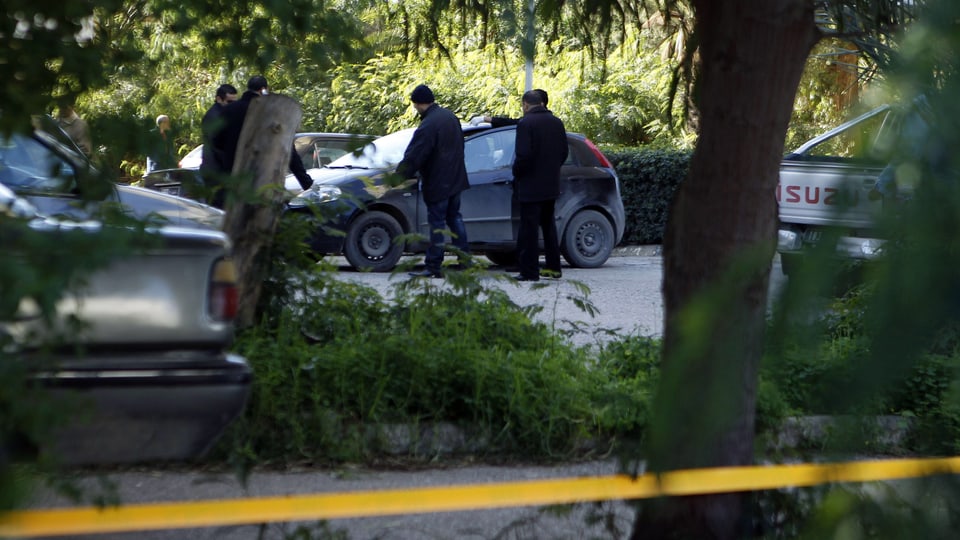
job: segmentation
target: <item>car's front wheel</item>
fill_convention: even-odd
[[[350,226],[347,232],[344,254],[350,264],[357,269],[378,272],[388,272],[394,268],[402,255],[403,247],[396,240],[402,233],[402,229],[398,221],[392,216],[386,213],[378,211],[372,211],[359,216]]]
[[[612,251],[615,242],[613,227],[607,218],[602,214],[594,210],[583,210],[575,214],[568,223],[560,243],[562,255],[571,266],[581,268],[592,268],[601,266],[606,262]]]

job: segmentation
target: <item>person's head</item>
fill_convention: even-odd
[[[217,88],[216,93],[215,102],[220,105],[224,106],[232,102],[237,100],[237,90],[233,85],[227,84],[222,84]]]
[[[170,119],[167,115],[161,114],[156,119],[156,124],[158,128],[161,132],[167,131],[170,127]]]
[[[548,95],[546,91],[541,89],[533,89],[533,91],[541,95],[542,101],[543,106],[546,107],[548,104]]]
[[[435,102],[435,98],[431,89],[426,84],[420,84],[412,92],[410,97],[411,101],[418,112],[422,114],[427,109]]]
[[[74,113],[74,100],[70,97],[63,97],[58,100],[58,104],[59,116],[63,118],[67,118],[71,117]]]
[[[257,75],[250,78],[247,85],[247,90],[262,95],[267,95],[269,88],[268,83],[265,77],[261,75]]]
[[[522,97],[522,107],[524,112],[528,112],[531,108],[539,106],[545,106],[544,97],[545,92],[535,90],[531,90],[524,93]]]

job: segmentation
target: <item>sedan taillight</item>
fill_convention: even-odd
[[[214,320],[223,321],[232,321],[236,316],[238,304],[237,271],[232,259],[220,259],[214,264],[211,274],[208,303],[209,314]]]

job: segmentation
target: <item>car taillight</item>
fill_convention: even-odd
[[[598,160],[601,167],[609,168],[613,167],[611,163],[599,149],[590,139],[584,138],[584,141],[586,145]]]
[[[236,316],[238,304],[237,271],[232,259],[220,259],[214,265],[211,273],[208,303],[209,315],[214,319],[220,321],[232,321]]]

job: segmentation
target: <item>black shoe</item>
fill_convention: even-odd
[[[512,278],[516,281],[524,282],[529,281],[534,282],[539,281],[539,277],[530,277],[522,275],[517,275],[519,276],[515,276]]]
[[[539,273],[540,277],[558,279],[562,277],[562,272],[559,270],[553,270],[542,268]]]
[[[437,272],[427,269],[417,272],[410,272],[407,274],[411,277],[422,277],[441,278],[442,276],[441,272]]]

